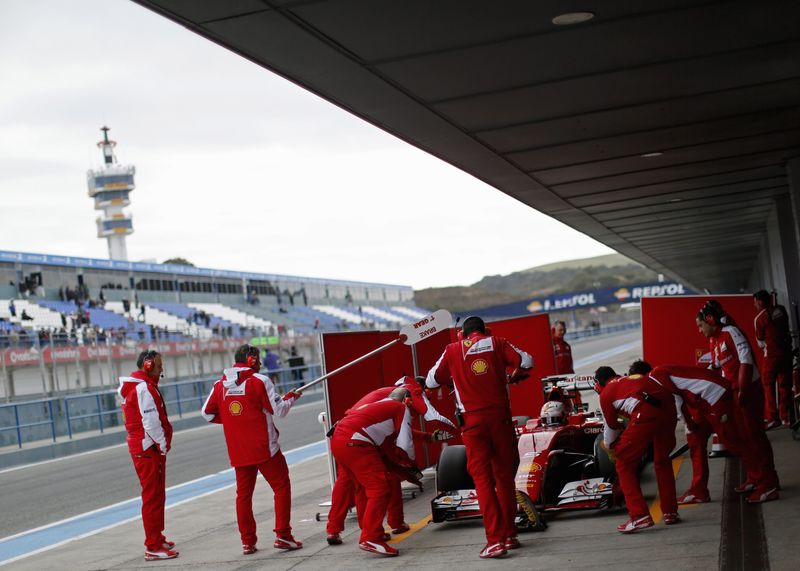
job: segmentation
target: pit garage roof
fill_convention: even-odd
[[[699,288],[720,292],[746,288],[775,198],[789,192],[785,161],[800,150],[800,6],[798,0],[724,1],[656,0],[497,0],[272,0],[134,0],[292,81],[398,137],[454,165],[528,205],[659,271]],[[555,16],[576,11],[593,11],[594,19],[576,25],[558,26],[551,21]]]

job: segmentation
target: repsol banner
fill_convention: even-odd
[[[513,316],[544,312],[635,302],[639,302],[642,297],[686,295],[696,293],[681,284],[674,282],[659,283],[626,285],[618,287],[551,295],[547,297],[537,298],[463,312],[459,315],[478,314],[482,316],[501,317]]]

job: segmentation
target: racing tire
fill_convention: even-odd
[[[472,478],[467,471],[467,464],[466,449],[464,445],[451,445],[442,449],[436,469],[435,479],[436,489],[438,493],[460,490],[467,490],[474,489],[475,485]]]
[[[602,448],[603,437],[600,433],[595,439],[594,444],[594,448],[595,464],[600,476],[607,479],[611,479],[616,477],[616,472],[614,464],[609,457],[607,451]]]

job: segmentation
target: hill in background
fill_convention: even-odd
[[[613,287],[626,284],[656,282],[659,274],[620,254],[610,254],[602,256],[559,262],[536,267],[505,275],[486,276],[472,285],[422,289],[415,292],[415,302],[421,307],[433,310],[445,308],[455,312],[486,307],[554,294]]]

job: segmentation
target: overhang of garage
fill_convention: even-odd
[[[369,122],[467,172],[507,194],[666,275],[714,292],[735,292],[745,287],[756,262],[775,198],[789,193],[785,162],[800,152],[800,4],[797,0],[725,1],[657,0],[524,0],[491,2],[484,0],[133,0],[330,101]],[[555,16],[578,11],[594,13],[591,21],[565,26],[552,23]]]

